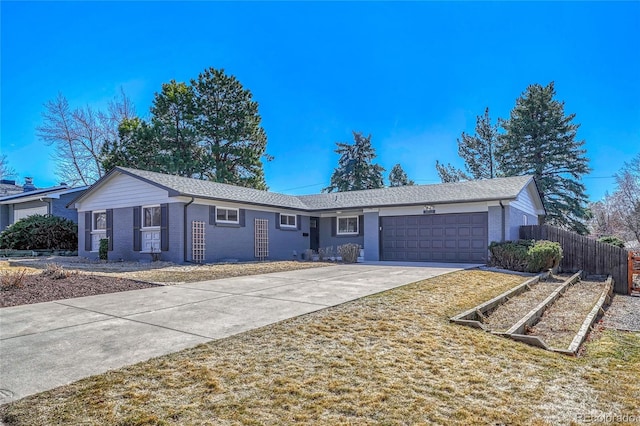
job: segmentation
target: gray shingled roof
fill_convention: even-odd
[[[154,183],[167,189],[175,195],[183,195],[210,199],[235,201],[237,202],[302,210],[308,210],[307,206],[294,196],[237,186],[202,180],[182,177],[122,167],[118,167],[118,169],[127,174],[139,177],[152,183]]]
[[[522,176],[463,182],[375,189],[371,190],[297,196],[288,195],[207,181],[127,168],[119,167],[120,171],[163,187],[170,191],[170,195],[181,195],[262,205],[302,210],[328,210],[406,205],[435,204],[515,199],[520,192],[531,180],[532,176]]]
[[[303,203],[313,210],[328,210],[352,208],[375,207],[403,205],[435,204],[514,199],[533,177],[529,176],[518,176],[498,179],[424,185],[406,186],[399,187],[303,196],[299,197]]]

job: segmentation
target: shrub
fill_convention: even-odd
[[[107,261],[108,259],[108,250],[109,240],[105,238],[106,239],[100,239],[99,244],[99,259],[102,260]]]
[[[492,242],[489,247],[490,255],[490,265],[505,269],[517,271],[525,271],[527,266],[527,254],[528,250],[533,244],[533,242],[529,240],[517,240],[519,241]]]
[[[554,242],[543,240],[538,241],[526,240],[519,240],[517,241],[493,242],[489,247],[491,255],[490,265],[502,268],[516,271],[527,272],[538,272],[557,267],[562,259],[562,250],[559,244]]]
[[[360,252],[360,246],[357,244],[350,243],[342,245],[337,248],[338,253],[341,257],[343,262],[348,263],[356,263]]]
[[[610,244],[621,248],[625,248],[625,242],[619,238],[614,236],[603,236],[597,240],[600,242]]]
[[[21,269],[17,271],[3,271],[0,275],[0,290],[10,290],[15,288],[19,288],[23,285],[27,270],[25,269]]]
[[[73,275],[77,275],[77,271],[71,271],[65,270],[62,266],[55,263],[49,263],[46,267],[41,273],[40,276],[47,277],[53,279],[63,279]]]
[[[333,246],[327,246],[329,247],[321,248],[318,250],[319,258],[320,261],[331,259],[329,258],[334,257],[334,251]]]
[[[557,267],[562,259],[562,251],[561,247],[558,243],[549,241],[541,240],[543,241],[536,241],[534,245],[529,248],[527,255],[528,254],[527,272],[538,272]]]
[[[6,228],[0,235],[0,248],[19,250],[47,249],[58,250],[77,250],[78,241],[77,232],[77,226],[73,221],[63,218],[50,215],[42,215],[36,214],[19,220],[14,224]]]

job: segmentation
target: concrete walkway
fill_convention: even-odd
[[[373,264],[342,265],[161,287],[93,296],[0,309],[0,404],[67,384],[83,378],[249,330],[431,277],[479,265],[457,264],[406,264],[385,262]]]

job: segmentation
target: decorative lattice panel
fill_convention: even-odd
[[[205,256],[205,222],[201,221],[192,221],[192,261],[198,263],[204,262]]]
[[[255,257],[260,260],[263,260],[269,256],[268,226],[268,219],[259,219],[255,218]]]

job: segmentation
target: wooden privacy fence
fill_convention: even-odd
[[[640,280],[636,280],[634,283],[634,275],[640,275],[640,251],[636,251],[634,252],[629,252],[628,257],[628,290],[629,294],[636,295],[640,296]]]
[[[628,269],[628,250],[605,243],[600,242],[578,234],[548,225],[530,225],[520,227],[519,235],[521,239],[547,240],[558,242],[563,250],[563,256],[560,266],[560,270],[574,272],[582,269],[587,275],[611,275],[615,282],[614,292],[622,294],[629,294]]]

